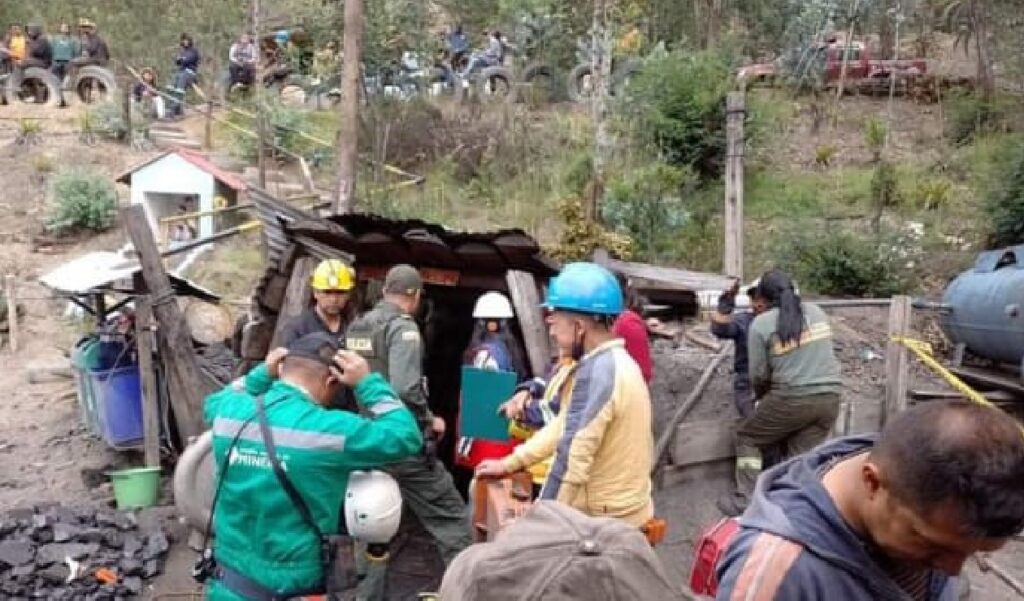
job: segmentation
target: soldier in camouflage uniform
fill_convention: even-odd
[[[435,455],[436,442],[445,432],[444,420],[433,415],[428,405],[422,372],[422,343],[420,331],[413,317],[419,306],[423,292],[423,282],[416,269],[408,265],[398,265],[388,271],[384,285],[384,298],[370,311],[352,323],[347,332],[347,347],[367,358],[372,370],[382,374],[390,383],[407,407],[412,411],[424,433],[424,451],[418,456],[387,467],[387,471],[398,481],[404,502],[433,538],[446,565],[471,542],[463,500],[455,487],[452,477]],[[362,580],[359,587],[359,600],[378,601],[385,599],[387,556],[375,557],[359,549],[357,554]]]

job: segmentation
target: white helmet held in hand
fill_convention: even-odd
[[[499,292],[492,291],[481,295],[476,302],[473,312],[473,318],[478,319],[510,319],[514,317],[513,309],[509,301],[505,295]]]
[[[402,499],[398,485],[394,478],[382,471],[354,471],[350,473],[344,504],[345,523],[350,536],[366,544],[381,544],[388,543],[398,531],[402,512]]]

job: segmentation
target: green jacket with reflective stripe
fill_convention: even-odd
[[[257,366],[243,379],[206,398],[204,415],[213,430],[216,465],[220,468],[234,436],[255,413],[254,395],[263,395],[277,453],[288,476],[305,501],[322,532],[327,534],[339,532],[340,511],[350,472],[398,461],[418,452],[422,444],[420,431],[413,416],[379,374],[370,374],[355,387],[356,398],[372,417],[320,408],[302,389],[271,377],[265,365]],[[266,587],[285,593],[315,586],[322,579],[318,540],[277,480],[266,454],[258,419],[254,419],[244,429],[233,452],[214,515],[215,555],[217,562],[243,574]],[[234,601],[242,599],[213,581],[208,588],[209,599]]]

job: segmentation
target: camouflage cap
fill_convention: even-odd
[[[405,264],[393,266],[386,274],[384,285],[384,293],[391,293],[412,295],[423,289],[423,281],[418,271],[413,266]]]

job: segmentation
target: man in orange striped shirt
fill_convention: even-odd
[[[741,518],[741,526],[717,571],[720,583],[716,599],[720,601],[954,601],[960,597],[957,577],[970,554],[997,550],[1024,528],[1024,437],[1016,420],[998,409],[960,400],[918,405],[896,416],[878,437],[851,437],[830,442],[765,472],[759,480],[752,505]]]

